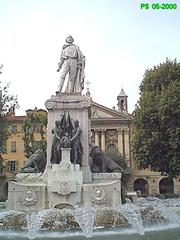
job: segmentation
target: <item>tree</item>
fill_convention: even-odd
[[[47,124],[47,113],[43,110],[37,110],[35,107],[35,110],[33,110],[28,113],[24,123],[23,129],[24,135],[23,139],[24,141],[24,149],[27,158],[29,158],[38,148],[42,148],[45,154],[46,154],[46,150],[47,142],[45,134],[46,134]],[[34,135],[37,133],[41,134],[38,142]]]
[[[0,81],[0,162],[0,170],[1,172],[3,167],[3,163],[4,157],[3,159],[3,154],[6,153],[6,142],[8,135],[8,128],[9,124],[8,117],[11,113],[15,111],[15,109],[19,107],[17,96],[12,95],[8,93],[9,85],[10,84],[6,84],[4,87]],[[0,68],[2,68],[2,64],[1,66]],[[0,73],[2,73],[1,71]]]
[[[164,175],[171,177],[175,177],[180,175],[180,64],[175,59],[174,61],[166,59],[166,61],[145,72],[143,80],[140,86],[140,98],[134,113],[134,122],[135,126],[134,130],[134,134],[132,142],[132,150],[137,167],[141,169],[149,167],[155,171],[160,171]]]

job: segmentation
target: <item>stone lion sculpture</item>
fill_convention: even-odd
[[[104,154],[104,152],[97,146],[93,146],[91,147],[90,156],[90,168],[92,173],[102,173],[119,172],[123,172],[123,169],[116,163],[110,158]]]
[[[21,169],[21,173],[37,173],[44,172],[46,164],[46,157],[42,149],[37,149],[30,157],[27,161],[27,162],[23,168]]]

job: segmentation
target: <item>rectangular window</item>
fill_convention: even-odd
[[[14,172],[16,169],[16,162],[14,161],[8,161],[8,171],[10,172]]]
[[[16,152],[16,141],[12,141],[11,144],[11,152]]]
[[[11,132],[12,133],[17,133],[17,125],[12,125]]]

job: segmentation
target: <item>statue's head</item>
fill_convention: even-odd
[[[79,126],[79,121],[77,120],[74,122],[74,126],[77,127]]]
[[[58,120],[56,121],[55,122],[56,127],[60,127],[61,125],[61,121]]]
[[[73,37],[70,35],[68,35],[66,39],[66,42],[69,43],[73,43],[74,41]]]
[[[98,156],[103,155],[103,153],[99,147],[100,146],[95,146],[97,145],[91,147],[90,155],[92,158],[96,158]]]

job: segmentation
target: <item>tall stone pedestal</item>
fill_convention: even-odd
[[[83,173],[83,183],[87,183],[92,181],[91,174],[89,168],[88,157],[89,159],[89,143],[90,121],[90,108],[91,102],[84,96],[77,94],[69,95],[71,94],[61,93],[57,92],[56,95],[51,97],[51,99],[47,100],[45,104],[46,107],[48,111],[48,125],[47,140],[48,138],[47,147],[47,164],[46,171],[49,172],[51,164],[50,161],[52,142],[53,137],[52,130],[54,126],[56,120],[60,120],[65,111],[70,113],[70,115],[73,120],[77,120],[79,121],[79,125],[82,131],[81,141],[83,148],[82,165],[81,169]]]

